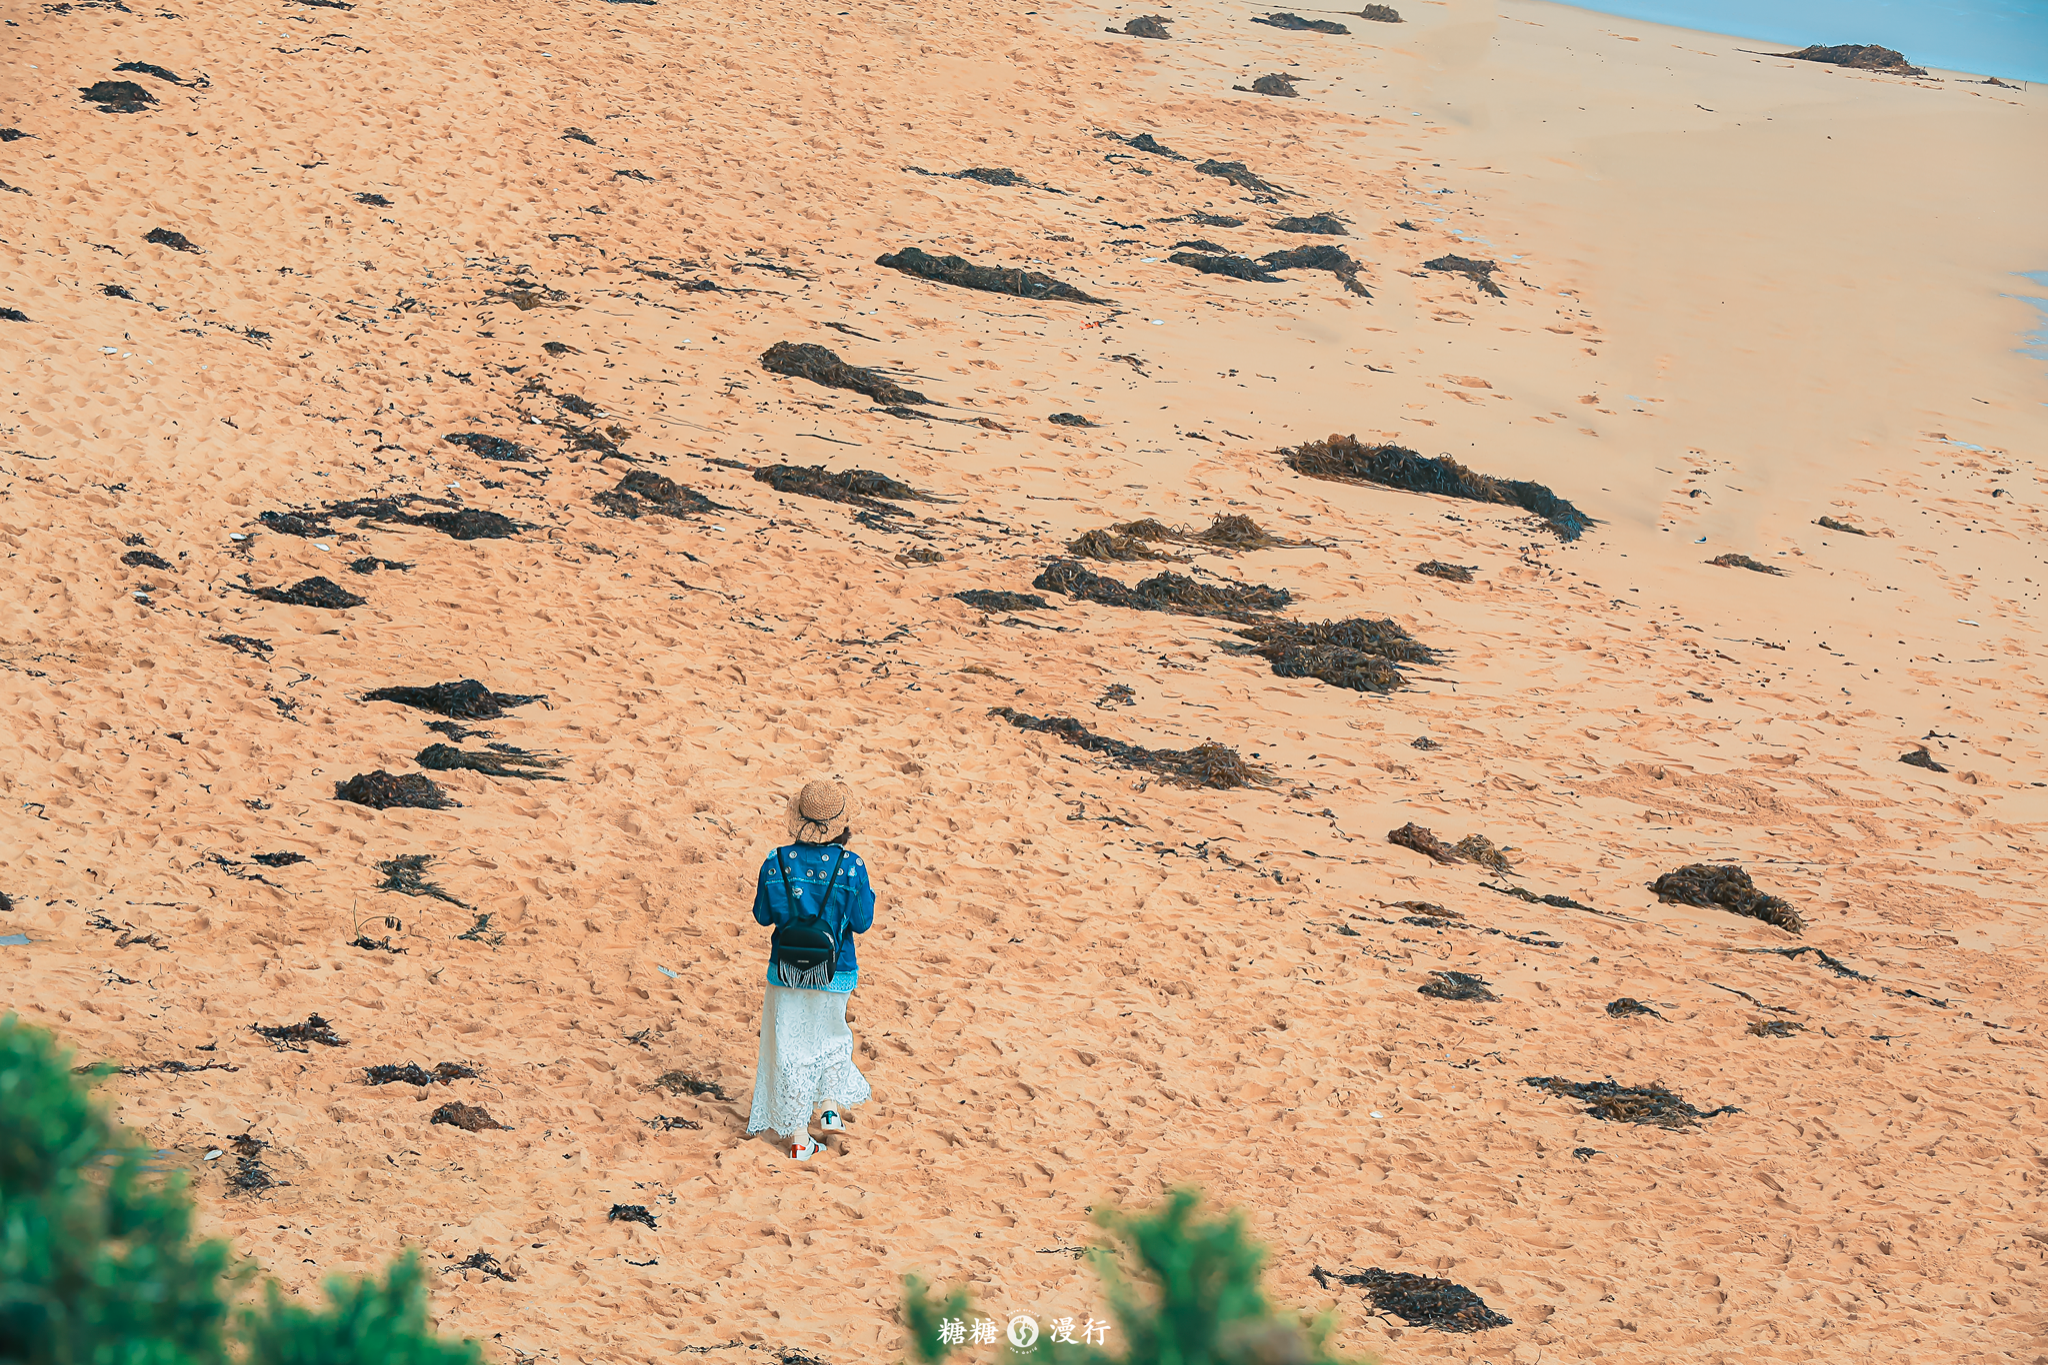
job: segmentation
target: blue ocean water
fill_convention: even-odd
[[[2048,271],[2019,272],[2022,276],[2041,288],[2043,295],[2022,294],[2017,296],[2031,303],[2041,313],[2042,327],[2029,336],[2021,349],[2027,355],[2048,361]]]
[[[1592,11],[1718,33],[1752,38],[1794,49],[1809,45],[1878,44],[1901,51],[1912,64],[1999,76],[2004,79],[2048,82],[2048,0],[1623,0],[1619,2],[1577,5]]]

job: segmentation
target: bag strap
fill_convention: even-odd
[[[789,918],[792,923],[798,919],[795,891],[783,848],[778,848],[775,855],[784,881],[786,906]],[[836,880],[843,864],[845,850],[843,846],[835,850],[835,862],[825,890],[820,900],[820,910],[813,918],[822,919],[829,906],[829,898],[836,885]]]

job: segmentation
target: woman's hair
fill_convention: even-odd
[[[850,826],[842,831],[829,842],[843,847],[849,846],[852,832]]]

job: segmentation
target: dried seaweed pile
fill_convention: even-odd
[[[1287,465],[1305,476],[1333,480],[1356,480],[1384,486],[1492,504],[1519,507],[1542,518],[1561,540],[1575,541],[1594,521],[1541,483],[1501,479],[1472,471],[1449,457],[1425,457],[1412,450],[1392,444],[1367,445],[1353,436],[1332,435],[1328,440],[1312,442],[1282,453]]]
[[[1605,1012],[1611,1017],[1620,1018],[1640,1016],[1648,1016],[1660,1019],[1664,1017],[1655,1009],[1632,997],[1621,997],[1608,1003],[1605,1007]]]
[[[369,774],[360,774],[335,785],[336,799],[380,810],[393,808],[446,809],[454,805],[443,789],[422,774],[394,775],[381,769]]]
[[[1042,273],[1015,268],[995,268],[976,265],[957,255],[934,256],[915,246],[878,257],[877,264],[923,279],[961,287],[1037,300],[1058,300],[1095,304],[1107,302]]]
[[[829,473],[823,466],[800,466],[780,464],[755,470],[754,479],[782,492],[854,505],[888,515],[906,515],[903,510],[890,504],[904,501],[937,502],[941,500],[879,472],[857,469]]]
[[[1263,585],[1207,584],[1173,572],[1160,573],[1131,587],[1119,581],[1098,575],[1075,560],[1055,560],[1032,581],[1035,588],[1059,592],[1085,601],[1140,610],[1172,612],[1247,621],[1285,606],[1292,599],[1287,590]]]
[[[1263,17],[1254,17],[1251,22],[1290,31],[1311,31],[1334,35],[1345,35],[1351,31],[1346,26],[1327,20],[1306,20],[1292,13],[1278,13]]]
[[[409,1062],[403,1065],[385,1064],[366,1067],[366,1085],[379,1086],[392,1083],[402,1083],[420,1087],[436,1084],[449,1084],[455,1080],[475,1078],[478,1074],[476,1070],[464,1064],[449,1062],[438,1063],[431,1071]]]
[[[985,612],[1012,612],[1024,610],[1048,610],[1053,608],[1042,596],[999,590],[971,589],[952,593],[953,597],[972,607]]]
[[[1464,275],[1480,288],[1482,292],[1505,299],[1505,291],[1490,277],[1498,268],[1497,263],[1450,254],[1424,263],[1426,269]]]
[[[394,686],[379,688],[365,694],[363,701],[390,701],[456,719],[493,719],[501,717],[507,709],[543,700],[543,696],[495,693],[478,681],[466,679],[454,682],[434,684],[426,687]]]
[[[1298,216],[1282,218],[1271,225],[1274,230],[1294,233],[1339,236],[1350,236],[1346,223],[1331,213],[1327,212],[1311,216]]]
[[[637,1223],[654,1229],[658,1226],[655,1216],[643,1205],[635,1205],[613,1204],[607,1216],[607,1221]]]
[[[1804,918],[1787,901],[1757,889],[1748,873],[1736,865],[1691,864],[1661,875],[1649,887],[1662,901],[1708,908],[1723,908],[1739,915],[1758,919],[1796,934],[1804,932]]]
[[[486,434],[473,432],[448,434],[442,438],[445,442],[466,448],[484,458],[499,462],[527,462],[533,458],[531,452],[517,443],[507,439]]]
[[[420,752],[415,758],[421,767],[433,771],[470,771],[491,777],[562,781],[567,780],[546,771],[561,766],[563,760],[534,754],[510,745],[492,743],[483,752],[459,750],[449,745],[437,743]]]
[[[1475,566],[1466,566],[1435,560],[1431,560],[1418,565],[1415,571],[1419,574],[1459,583],[1467,583],[1472,582]]]
[[[229,1188],[240,1193],[257,1193],[285,1183],[277,1180],[263,1163],[262,1153],[271,1145],[246,1133],[229,1140],[236,1157],[235,1169],[225,1182]]]
[[[1933,758],[1930,750],[1923,745],[1913,751],[1901,756],[1898,762],[1918,767],[1937,773],[1946,773],[1950,769]]]
[[[1096,734],[1072,717],[1035,717],[1004,706],[990,711],[1020,729],[1054,734],[1067,743],[1103,755],[1124,766],[1152,772],[1180,785],[1225,789],[1260,785],[1271,780],[1270,770],[1246,763],[1233,748],[1209,742],[1187,750],[1153,750]]]
[[[1209,158],[1199,163],[1195,168],[1198,173],[1222,178],[1242,188],[1257,193],[1283,195],[1292,193],[1266,181],[1249,170],[1243,162],[1226,162]]]
[[[1369,299],[1371,293],[1356,279],[1362,265],[1350,257],[1342,248],[1328,244],[1316,244],[1269,252],[1255,259],[1229,254],[1220,255],[1178,251],[1169,256],[1169,262],[1203,272],[1263,283],[1284,283],[1281,277],[1271,272],[1295,269],[1324,270],[1336,275],[1347,291]]]
[[[760,367],[768,373],[803,378],[822,386],[857,392],[886,405],[924,404],[930,401],[922,394],[898,384],[873,369],[849,365],[830,349],[819,344],[776,342],[760,358]]]
[[[1375,1268],[1357,1272],[1333,1274],[1316,1265],[1310,1273],[1327,1291],[1332,1281],[1364,1290],[1376,1312],[1397,1316],[1408,1324],[1449,1332],[1471,1332],[1511,1325],[1511,1320],[1489,1308],[1478,1294],[1449,1280],[1405,1272],[1392,1272]]]
[[[1777,54],[1786,58],[1891,74],[1925,76],[1927,70],[1910,65],[1901,52],[1877,45],[1865,44],[1848,44],[1831,46],[1811,45],[1796,52]]]
[[[334,535],[329,520],[335,518],[358,520],[359,524],[382,523],[423,526],[440,531],[458,540],[509,538],[528,527],[498,512],[461,506],[457,503],[409,495],[351,500],[327,504],[324,508],[281,513],[272,511],[259,514],[256,520],[271,531],[308,538]],[[416,514],[405,509],[420,502],[449,509]],[[478,436],[477,440],[497,440]]]
[[[1488,987],[1488,983],[1478,975],[1454,971],[1432,971],[1430,980],[1418,987],[1418,993],[1435,998],[1455,1001],[1492,1002],[1499,999]]]
[[[1815,523],[1823,528],[1859,536],[1868,536],[1869,532],[1861,528],[1829,516],[1821,516]]]
[[[244,589],[261,600],[276,603],[336,610],[343,610],[363,605],[368,599],[348,591],[324,576],[314,576],[303,580],[287,589],[268,587],[257,589]]]
[[[689,1073],[679,1070],[672,1070],[662,1074],[655,1079],[652,1087],[694,1096],[709,1096],[719,1101],[730,1102],[732,1097],[726,1093],[718,1083],[705,1081]]]
[[[251,1028],[283,1050],[307,1051],[306,1043],[315,1043],[335,1047],[346,1045],[346,1041],[336,1035],[330,1023],[317,1014],[310,1014],[303,1023],[269,1026],[252,1024]]]
[[[1269,661],[1277,677],[1312,677],[1332,685],[1358,691],[1385,692],[1403,686],[1407,680],[1396,664],[1410,662],[1435,663],[1438,653],[1419,642],[1391,620],[1352,618],[1330,622],[1264,621],[1236,633],[1258,644],[1258,653]]]
[[[1733,1105],[1703,1112],[1685,1101],[1680,1095],[1658,1084],[1628,1088],[1609,1080],[1598,1082],[1570,1082],[1558,1077],[1528,1077],[1524,1083],[1556,1095],[1585,1103],[1587,1113],[1604,1121],[1652,1125],[1677,1131],[1721,1114],[1742,1112]]]
[[[1170,560],[1177,557],[1151,547],[1156,543],[1197,545],[1217,551],[1247,551],[1278,547],[1296,547],[1306,543],[1274,535],[1245,514],[1217,514],[1209,527],[1197,532],[1148,518],[1085,532],[1067,544],[1067,553],[1079,557],[1110,561]]]
[[[1410,848],[1444,864],[1477,863],[1503,875],[1512,875],[1513,865],[1508,856],[1517,850],[1497,846],[1483,834],[1469,834],[1454,845],[1447,845],[1426,827],[1411,822],[1388,833],[1388,842]]]
[[[1737,553],[1725,553],[1707,561],[1712,566],[1725,567],[1736,567],[1770,575],[1785,576],[1785,570],[1760,562],[1749,556]]]
[[[1355,12],[1358,17],[1373,21],[1391,23],[1404,22],[1397,10],[1390,6],[1376,3],[1366,5],[1361,11]]]
[[[634,519],[647,515],[679,517],[730,509],[698,492],[650,470],[633,470],[623,477],[615,488],[597,493],[593,499],[603,514]]]
[[[404,854],[376,864],[374,869],[385,877],[374,889],[380,892],[393,892],[411,896],[437,899],[464,909],[472,909],[437,884],[425,879],[425,872],[435,859],[430,854]]]
[[[510,1126],[497,1121],[484,1107],[460,1102],[449,1102],[438,1107],[430,1117],[429,1124],[453,1126],[472,1133],[488,1130],[509,1130]]]
[[[1147,15],[1131,19],[1120,28],[1113,26],[1106,28],[1105,32],[1122,36],[1134,36],[1162,41],[1171,37],[1166,25],[1173,21],[1165,16]]]

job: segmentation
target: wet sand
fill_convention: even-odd
[[[17,757],[4,774],[2,1001],[94,1057],[236,1068],[110,1080],[124,1118],[196,1179],[207,1223],[296,1289],[418,1245],[439,1274],[438,1316],[506,1360],[894,1356],[900,1274],[969,1282],[989,1313],[1087,1314],[1087,1207],[1193,1182],[1250,1214],[1277,1299],[1342,1313],[1344,1347],[1394,1360],[2032,1360],[2039,1336],[2043,782],[2043,376],[2012,272],[2039,268],[2041,92],[1846,72],[1741,53],[1762,45],[1527,3],[1409,5],[1410,23],[1286,33],[1214,5],[1172,10],[1168,41],[1107,36],[1138,8],[796,10],[634,4],[399,11],[41,9],[10,32],[4,299],[12,413],[0,445],[0,708]],[[850,1016],[876,1101],[808,1165],[744,1138],[765,949],[746,907],[789,789],[816,774],[852,783],[881,902]],[[1280,676],[1221,620],[1092,604],[981,612],[951,593],[1022,591],[1077,533],[1145,516],[1196,527],[1237,512],[1305,546],[1092,569],[1131,584],[1160,568],[1290,591],[1289,619],[1390,618],[1444,657],[1386,696]],[[1297,476],[1275,452],[1340,432],[1549,486],[1599,523],[1569,544],[1516,509]],[[1471,1286],[1514,1325],[1452,1337],[1385,1320],[1315,1270],[1417,1270]],[[1251,790],[1187,789],[989,715],[1004,706],[1159,750],[1221,742],[1273,775]],[[495,742],[563,760],[558,782],[429,769],[449,808],[374,810],[334,799],[338,782]],[[1650,894],[1660,872],[1734,861],[1805,915],[1805,934]],[[1667,1085],[1714,1118],[1680,1131],[1599,1121],[1526,1078]],[[1063,280],[1105,305],[970,292],[875,265],[908,246]],[[781,462],[878,471],[935,497],[896,514],[772,490],[752,470]],[[908,417],[758,363],[777,341],[820,344],[929,398]],[[1362,263],[1363,299],[1321,270],[1239,281],[1170,262],[1198,239],[1246,256],[1328,242]],[[366,692],[463,679],[539,700],[454,725]],[[1388,843],[1408,823],[1513,847],[1512,879]],[[248,1133],[282,1186],[238,1194],[206,1153]],[[346,1045],[278,1051],[249,1026],[327,1018]],[[420,517],[469,508],[520,523],[512,537],[458,540]],[[366,1066],[448,1061],[478,1078],[366,1087]],[[366,600],[338,610],[257,599],[317,575]],[[1482,976],[1498,1002],[1447,1002],[1417,988],[1446,970]],[[1496,262],[1503,298],[1425,263],[1452,254]],[[78,87],[137,81],[156,103],[103,114]],[[407,494],[424,500],[298,524],[261,517]],[[377,890],[406,854],[449,899]],[[427,1120],[455,1100],[510,1126],[472,1133]],[[1234,161],[1283,191],[1264,198],[1196,166]],[[1325,211],[1350,222],[1341,239],[1267,227]],[[1232,92],[1276,71],[1297,76],[1298,100]],[[492,461],[465,432],[515,440],[530,458]],[[672,1071],[718,1085],[733,1101],[656,1086]],[[1475,567],[1468,585],[1414,573],[1429,559]],[[450,1269],[484,1250],[514,1278]],[[1027,186],[945,177],[1009,167]],[[1146,132],[1186,161],[1118,144]]]

